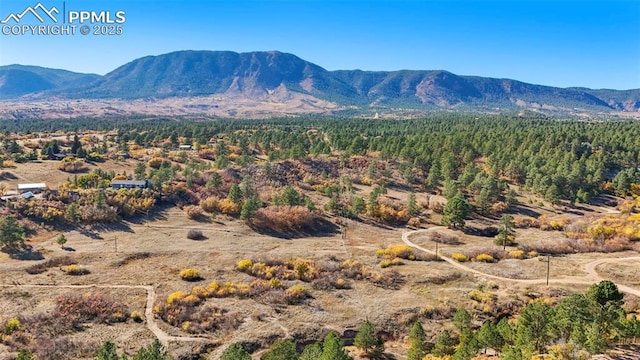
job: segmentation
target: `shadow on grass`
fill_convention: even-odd
[[[291,240],[290,239],[310,237],[329,237],[339,233],[340,229],[336,224],[322,217],[317,217],[310,223],[305,225],[299,229],[278,229],[258,227],[251,223],[246,223],[250,228],[258,233],[278,238]]]
[[[43,254],[38,251],[34,251],[32,247],[27,245],[20,248],[3,248],[1,252],[7,253],[12,259],[21,260],[35,261],[39,260],[43,260],[44,258]]]

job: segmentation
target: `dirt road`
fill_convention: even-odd
[[[498,280],[524,284],[546,284],[546,278],[536,279],[517,279],[487,274],[467,266],[448,257],[437,254],[433,251],[420,246],[414,243],[410,240],[410,236],[421,233],[429,233],[438,230],[443,230],[447,228],[440,226],[427,229],[403,232],[402,239],[405,244],[414,248],[437,256],[442,260],[463,271],[488,278]],[[591,262],[585,265],[586,276],[568,276],[550,280],[549,284],[581,284],[590,285],[605,279],[596,272],[596,266],[609,262],[640,260],[640,257],[629,257],[625,258],[602,258]],[[636,289],[620,284],[616,284],[619,290],[625,293],[640,296],[640,290]]]

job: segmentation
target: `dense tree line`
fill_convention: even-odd
[[[7,122],[0,126],[5,132],[16,131],[26,132],[47,129],[78,131],[89,129],[104,130],[118,129],[115,139],[124,148],[133,143],[143,146],[174,146],[181,143],[205,145],[212,139],[226,139],[216,145],[217,156],[228,154],[228,146],[240,147],[242,155],[249,156],[257,152],[268,154],[270,160],[317,155],[337,151],[347,155],[378,154],[380,158],[396,161],[407,182],[433,189],[448,180],[455,180],[466,189],[472,185],[473,196],[486,204],[496,197],[495,187],[500,187],[500,180],[508,180],[540,195],[553,202],[563,199],[586,202],[591,196],[610,190],[622,195],[628,192],[630,184],[640,180],[637,169],[640,165],[640,127],[632,121],[585,122],[514,118],[503,116],[475,116],[455,114],[439,114],[430,118],[398,121],[394,120],[315,118],[259,120],[231,120],[199,121],[184,119],[148,118],[52,120],[35,120],[31,122]],[[16,146],[9,141],[3,146],[8,153],[17,152]],[[606,181],[613,181],[613,185],[606,187]]]

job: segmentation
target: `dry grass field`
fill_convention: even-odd
[[[256,233],[242,221],[222,215],[197,221],[191,219],[179,207],[162,207],[154,213],[114,224],[58,230],[39,227],[28,243],[44,260],[15,260],[0,252],[0,323],[14,317],[28,320],[44,314],[54,314],[62,297],[101,295],[126,306],[128,312],[141,314],[139,323],[131,317],[124,322],[103,323],[87,322],[80,331],[51,334],[52,339],[73,343],[77,359],[92,358],[94,349],[106,340],[115,341],[124,352],[131,353],[159,336],[173,354],[208,353],[205,358],[216,359],[227,344],[241,341],[255,349],[266,348],[277,339],[291,337],[302,344],[321,339],[330,330],[336,331],[349,341],[360,323],[368,318],[387,336],[387,354],[400,358],[406,356],[408,346],[402,340],[413,320],[421,319],[431,340],[444,328],[449,327],[455,308],[462,307],[474,310],[476,323],[520,307],[535,298],[557,299],[573,292],[583,291],[601,276],[636,289],[640,284],[640,262],[626,260],[617,263],[614,259],[638,256],[636,252],[570,254],[551,257],[550,272],[551,286],[544,284],[548,258],[535,255],[489,263],[474,261],[466,262],[460,267],[427,257],[427,252],[413,248],[413,254],[427,261],[403,261],[400,265],[382,269],[376,250],[402,243],[407,228],[375,225],[349,220],[335,234],[286,239]],[[188,325],[174,326],[153,314],[154,309],[167,301],[167,297],[176,292],[191,293],[194,287],[206,287],[213,283],[253,284],[257,278],[235,268],[240,260],[289,260],[293,258],[308,259],[315,267],[338,268],[346,261],[359,262],[369,277],[345,279],[347,286],[328,290],[317,287],[310,281],[290,280],[286,285],[303,285],[310,295],[296,305],[273,301],[268,292],[257,296],[208,297],[198,309],[216,309],[224,312],[226,319],[216,331],[192,332]],[[438,253],[448,258],[457,253],[502,252],[491,237],[436,227],[442,216],[432,212],[420,230],[409,237],[413,244],[435,251],[434,233],[456,240],[438,244]],[[45,182],[54,188],[72,175],[57,169],[58,161],[45,161],[22,164],[8,170],[14,177],[2,182],[12,188],[23,182]],[[535,205],[525,197],[520,197],[519,215],[546,216],[550,219],[577,218],[613,212],[611,208],[584,206],[579,214],[539,203]],[[565,237],[561,231],[545,231],[534,227],[515,231],[518,244],[562,241]],[[31,266],[67,256],[88,274],[72,277],[65,265],[54,265],[35,275],[27,272]],[[117,161],[109,160],[98,165],[88,165],[90,171],[97,167],[109,171],[133,173],[137,160]],[[471,229],[495,225],[497,219],[476,218],[466,224]],[[201,278],[193,283],[182,280],[179,272],[189,268],[198,270]],[[418,203],[445,202],[440,196],[416,193]],[[386,197],[404,203],[408,192],[390,188]],[[383,285],[370,279],[398,271],[397,279]],[[371,186],[355,185],[356,195],[366,197],[371,191]],[[200,230],[204,236],[197,241],[186,238],[188,230]],[[11,359],[7,346],[0,346],[0,359]],[[62,232],[68,240],[63,249],[55,240]],[[312,193],[313,200],[321,205],[327,199]],[[604,261],[594,266],[595,275],[588,269],[596,261]],[[345,220],[332,218],[332,223]],[[259,350],[252,356],[259,358]]]
[[[30,275],[24,270],[34,262],[14,260],[2,253],[0,265],[0,284],[101,285],[152,285],[159,302],[175,291],[189,292],[193,286],[217,282],[251,283],[253,277],[235,270],[235,264],[241,259],[302,257],[318,261],[355,259],[373,271],[381,272],[375,252],[381,247],[401,243],[402,229],[385,229],[350,221],[344,240],[341,235],[286,240],[257,234],[238,220],[221,217],[209,222],[192,221],[178,208],[169,208],[157,214],[154,220],[141,219],[101,228],[84,228],[65,233],[68,239],[65,251],[55,242],[56,233],[31,244],[47,259],[68,255],[91,273],[81,276],[70,276],[57,266],[37,275]],[[409,262],[396,268],[406,279],[397,290],[380,288],[365,281],[352,281],[352,289],[329,291],[310,289],[311,298],[299,305],[275,306],[260,299],[212,299],[207,301],[236,314],[241,321],[236,328],[199,336],[214,345],[236,341],[251,341],[263,346],[279,338],[291,336],[300,341],[319,339],[326,331],[333,330],[345,334],[367,318],[388,331],[405,328],[418,317],[429,322],[429,335],[434,337],[454,308],[463,306],[489,312],[488,307],[509,306],[525,303],[532,296],[556,296],[586,289],[587,285],[566,283],[553,285],[517,284],[488,278],[453,268],[446,262]],[[0,300],[4,319],[15,316],[27,316],[51,311],[58,296],[65,294],[108,293],[127,305],[130,311],[145,312],[144,289],[96,289],[32,288],[4,286]],[[154,335],[144,325],[130,321],[113,325],[91,325],[69,339],[95,345],[105,340],[116,341],[126,351],[131,351],[151,341]],[[470,267],[485,273],[519,279],[533,279],[545,277],[546,262],[534,258],[525,260],[504,260],[497,263],[468,263]],[[601,257],[630,256],[626,254],[580,254],[552,258],[551,279],[586,276],[585,264]],[[638,262],[600,265],[597,269],[601,275],[631,286],[638,285]],[[496,247],[489,239],[457,233],[462,244],[441,246],[441,254],[447,255],[458,250],[476,247]],[[174,353],[189,352],[203,343],[196,341],[171,341],[169,347]],[[194,284],[180,279],[179,272],[184,268],[197,268],[204,279]],[[156,319],[162,331],[171,336],[193,336],[177,328]],[[190,241],[185,235],[189,229],[201,229],[206,239]],[[431,248],[435,245],[427,235],[418,235],[412,239],[422,246]],[[406,351],[405,345],[395,342],[389,344],[389,350],[401,357]],[[540,237],[539,230],[529,229],[518,233],[519,238]],[[546,236],[562,236],[558,233],[545,232]]]

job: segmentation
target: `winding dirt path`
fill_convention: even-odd
[[[467,266],[441,254],[437,254],[431,250],[420,246],[412,242],[408,237],[420,233],[428,233],[433,231],[447,229],[442,226],[438,226],[427,229],[403,232],[402,237],[403,242],[407,245],[430,254],[435,255],[442,260],[463,271],[488,278],[515,283],[528,284],[546,284],[546,278],[534,279],[518,279],[503,277],[485,273]],[[596,272],[596,267],[601,264],[609,262],[622,261],[640,260],[640,257],[629,257],[625,258],[603,258],[590,262],[585,265],[586,276],[567,276],[550,280],[549,284],[581,284],[590,285],[605,279]],[[636,289],[620,284],[616,284],[619,290],[625,293],[640,296],[640,290]]]

